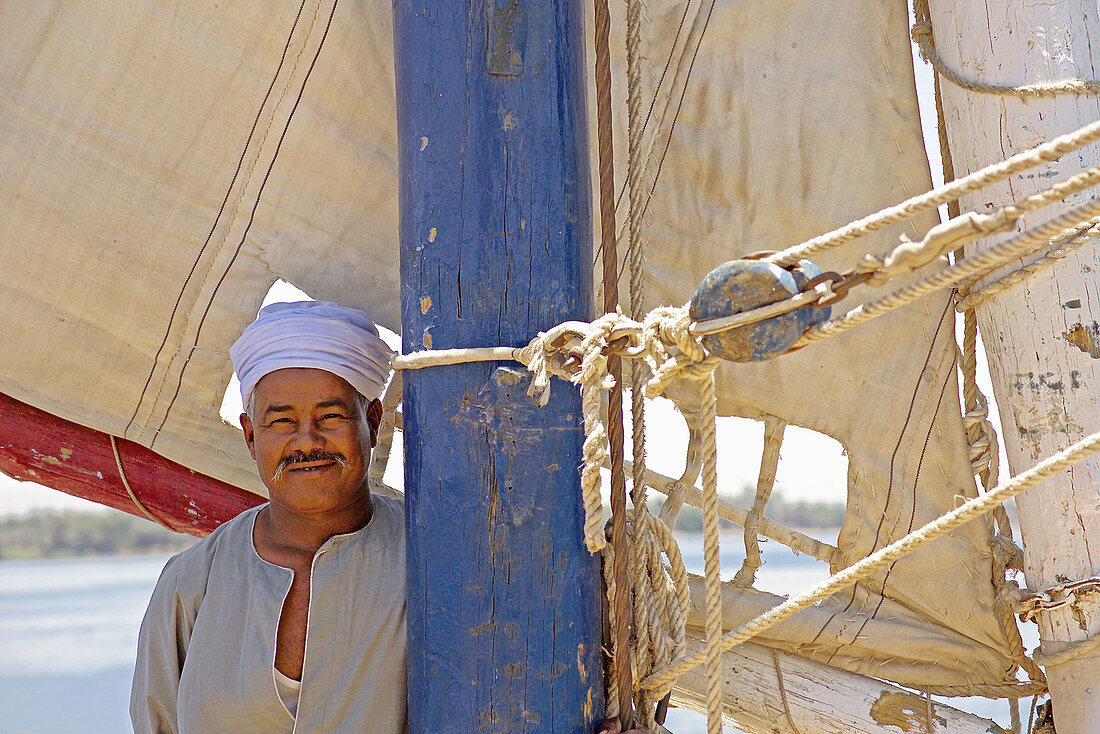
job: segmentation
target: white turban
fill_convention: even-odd
[[[261,378],[274,371],[286,368],[312,368],[327,371],[342,378],[367,399],[380,398],[390,372],[391,350],[379,336],[375,325],[367,313],[331,302],[314,301],[275,303],[261,309],[256,320],[246,328],[230,349],[230,355],[239,380],[243,404],[247,407],[250,395]]]

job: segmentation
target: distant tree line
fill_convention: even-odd
[[[841,502],[826,502],[788,501],[779,493],[773,493],[765,509],[765,516],[774,521],[792,528],[836,528],[842,524],[845,512],[845,505]],[[702,510],[685,504],[681,509],[676,522],[676,530],[690,532],[703,531]],[[740,508],[747,510],[751,509],[755,496],[755,487],[745,486],[739,494],[733,496],[723,495],[721,499]],[[659,512],[663,500],[662,496],[651,493],[651,507],[655,513]],[[721,518],[719,522],[721,528],[737,527]]]
[[[75,556],[176,552],[191,546],[196,539],[188,535],[173,533],[149,521],[118,511],[98,512],[50,511],[0,519],[0,560]],[[796,528],[834,528],[840,526],[844,518],[845,504],[838,502],[790,502],[779,493],[773,494],[764,514],[774,521]],[[678,516],[676,530],[693,532],[702,530],[702,513],[696,508],[685,505]],[[738,495],[722,497],[728,502],[744,509],[751,508],[755,492],[753,487],[745,487]],[[649,503],[654,512],[659,512],[662,496],[654,495]],[[730,522],[719,520],[722,527],[734,527]]]
[[[44,511],[21,516],[0,519],[0,560],[61,557],[74,556],[176,552],[192,545],[196,539],[190,536],[169,531],[149,521],[118,511],[100,512],[60,511]]]

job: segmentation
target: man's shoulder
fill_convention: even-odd
[[[372,525],[386,530],[404,538],[405,531],[404,498],[377,494],[372,494],[373,514]]]
[[[170,579],[185,596],[196,593],[201,594],[205,590],[211,569],[220,551],[228,545],[238,550],[251,542],[251,530],[254,516],[261,508],[255,507],[247,510],[221,525],[208,535],[189,548],[170,558],[162,573],[162,581]]]

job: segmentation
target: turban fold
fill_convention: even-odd
[[[390,373],[391,350],[379,336],[375,325],[366,312],[329,302],[317,301],[303,301],[290,303],[275,303],[261,309],[256,320],[246,328],[230,349],[230,354],[240,385],[243,405],[247,406],[251,392],[262,377],[276,370],[287,368],[312,368],[326,371],[345,379],[356,390],[368,399],[380,398]]]

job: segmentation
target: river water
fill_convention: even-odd
[[[130,680],[134,663],[137,631],[152,589],[167,555],[23,561],[0,561],[0,734],[118,734],[131,731],[127,711]],[[765,555],[766,563],[759,573],[757,587],[778,593],[798,592],[827,577],[825,565],[805,556],[798,557],[773,543]],[[705,719],[694,712],[671,709],[665,726],[677,734],[695,734],[705,731]],[[741,543],[732,537],[723,546],[722,561],[725,578],[731,577],[741,563]],[[700,573],[703,565],[701,545],[697,536],[681,537],[686,566]],[[979,700],[961,706],[1006,723],[1007,711],[1004,704]]]

